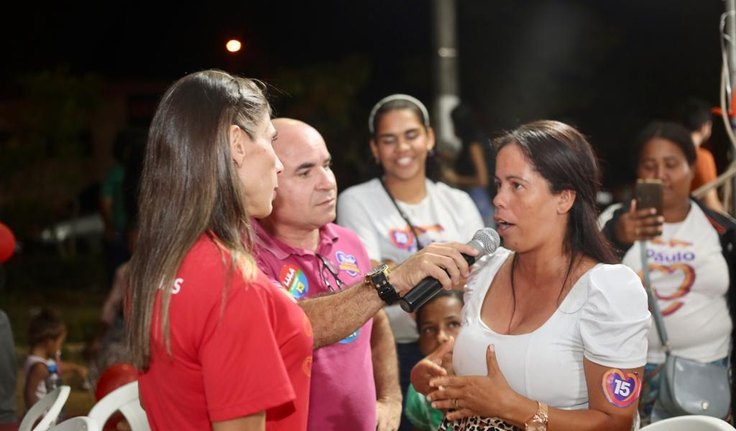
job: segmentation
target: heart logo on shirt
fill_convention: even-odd
[[[614,368],[609,370],[603,375],[602,382],[602,389],[607,400],[612,404],[618,407],[626,407],[630,405],[639,398],[641,387],[641,380],[638,374],[634,372],[629,372]]]
[[[655,277],[657,272],[662,273],[667,277],[674,277],[678,287],[671,292],[663,293],[656,286],[653,282],[656,298],[662,301],[671,301],[663,306],[661,312],[664,317],[672,314],[683,306],[683,302],[676,300],[685,296],[691,291],[695,278],[695,271],[693,267],[684,263],[677,263],[672,265],[650,264],[649,267],[652,278],[656,281]]]

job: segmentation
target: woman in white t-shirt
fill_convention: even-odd
[[[663,184],[662,215],[657,215],[652,208],[637,209],[635,201],[628,205],[605,211],[600,218],[604,233],[618,249],[623,264],[641,273],[642,266],[640,248],[633,245],[637,241],[646,240],[646,252],[651,285],[657,299],[673,354],[704,363],[715,363],[728,367],[732,336],[733,321],[727,300],[733,279],[735,223],[733,219],[709,209],[690,197],[690,186],[694,173],[696,154],[690,133],[684,126],[671,122],[653,122],[643,129],[637,140],[637,176],[643,179],[660,179]],[[670,416],[657,403],[665,354],[655,324],[649,331],[649,347],[640,410],[643,422],[656,421]]]
[[[583,136],[571,126],[553,121],[537,121],[522,126],[497,140],[495,219],[505,247],[476,264],[466,290],[462,329],[454,345],[453,364],[457,376],[443,376],[444,372],[429,359],[421,362],[411,374],[416,390],[427,393],[434,406],[448,411],[440,430],[514,430],[630,430],[635,416],[646,354],[646,334],[650,323],[646,295],[636,274],[624,265],[614,265],[615,256],[597,228],[595,200],[598,171],[593,151]]]
[[[394,94],[377,102],[369,117],[370,147],[372,154],[382,173],[379,177],[346,189],[338,197],[337,222],[355,231],[362,241],[373,264],[386,263],[390,266],[402,262],[420,249],[434,242],[469,242],[476,231],[483,228],[484,224],[476,205],[467,193],[427,178],[427,160],[435,145],[434,133],[429,123],[429,115],[425,106],[414,97],[402,94]],[[396,304],[385,307],[395,337],[400,368],[401,393],[407,393],[410,369],[423,357],[417,344],[418,334],[413,316],[405,312]],[[403,415],[401,431],[411,425]]]

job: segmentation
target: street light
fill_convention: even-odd
[[[235,39],[231,39],[227,41],[225,46],[227,51],[234,54],[239,52],[242,48],[242,44],[239,40]]]

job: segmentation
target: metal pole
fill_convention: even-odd
[[[454,153],[460,148],[460,141],[455,135],[450,113],[459,103],[457,55],[456,14],[456,7],[455,0],[433,0],[435,39],[435,80],[434,121],[434,125],[438,151]]]
[[[731,128],[733,129],[733,123],[734,117],[730,116],[735,113],[730,111],[734,108],[733,93],[733,83],[736,82],[736,0],[726,0],[726,33],[728,37],[727,48],[727,54],[729,70],[728,77],[729,81],[727,91],[728,98],[727,99],[728,106],[722,108],[728,109]],[[736,177],[731,178],[730,196],[726,196],[727,210],[730,210],[732,215],[736,213]],[[736,142],[732,141],[731,156],[732,160],[736,160]],[[730,189],[726,186],[726,193]],[[731,167],[734,166],[733,161]]]
[[[726,0],[726,32],[731,41],[727,45],[728,61],[730,74],[729,78],[731,83],[736,82],[736,16],[733,15],[736,13],[736,0]],[[730,95],[728,102],[732,103]],[[730,94],[731,89],[728,89]]]

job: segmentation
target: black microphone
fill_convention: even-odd
[[[412,312],[419,308],[439,293],[442,289],[441,283],[435,278],[428,276],[421,281],[398,301],[402,309],[407,312]],[[467,263],[471,265],[478,259],[494,252],[498,248],[500,241],[498,233],[492,228],[484,228],[479,230],[474,234],[473,238],[468,244],[479,252],[476,257],[462,254]]]

